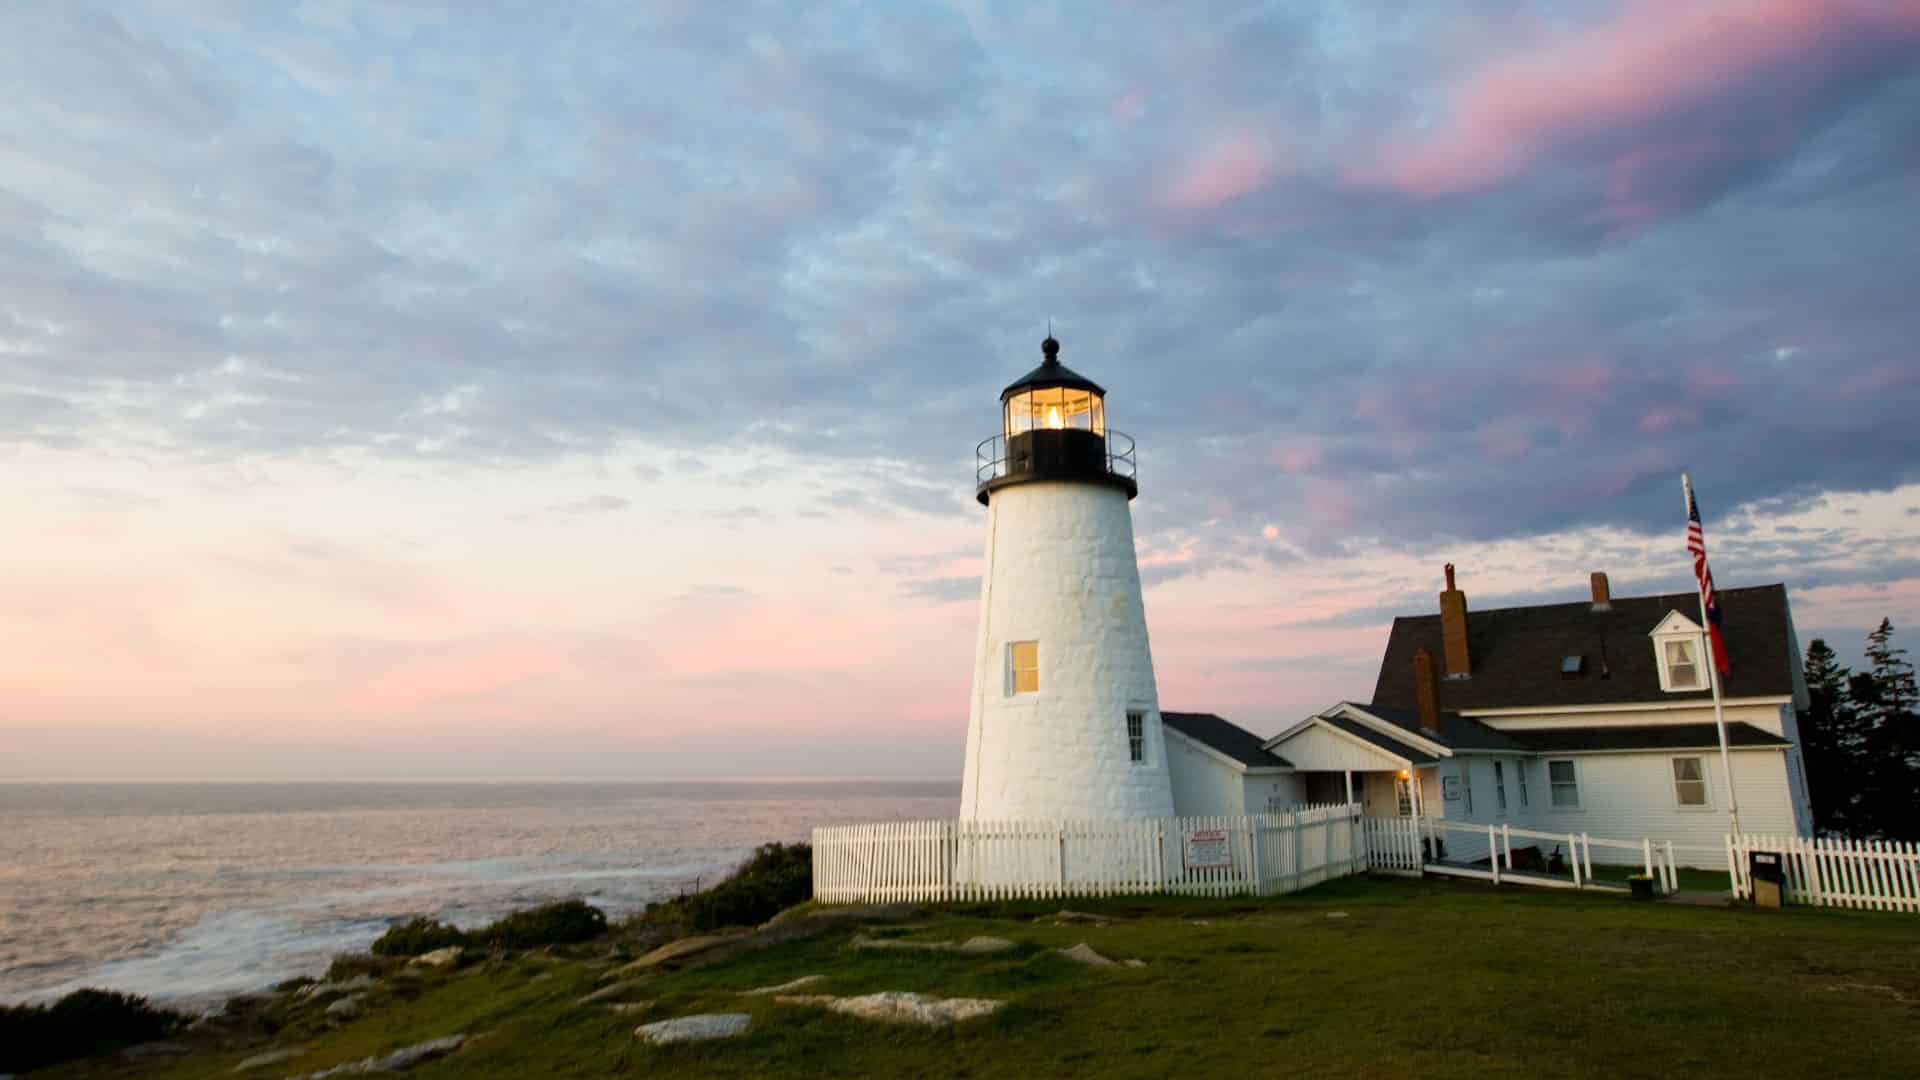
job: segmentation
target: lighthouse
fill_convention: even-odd
[[[1043,364],[1002,391],[1000,432],[977,447],[977,497],[988,515],[961,813],[962,820],[1102,820],[1172,816],[1173,804],[1129,505],[1138,492],[1133,440],[1108,426],[1103,388],[1059,362],[1059,343],[1050,336],[1042,344]]]

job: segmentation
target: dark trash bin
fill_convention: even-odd
[[[1759,907],[1780,908],[1784,901],[1785,878],[1783,855],[1775,852],[1749,851],[1748,873],[1753,903]]]

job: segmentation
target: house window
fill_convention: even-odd
[[[1497,809],[1504,813],[1508,808],[1504,774],[1503,763],[1497,760],[1493,764],[1493,773],[1495,784]]]
[[[1547,761],[1550,786],[1550,803],[1555,808],[1579,808],[1580,796],[1575,762],[1569,759]]]
[[[1010,686],[1013,694],[1036,693],[1039,689],[1038,641],[1020,641],[1009,644]]]
[[[1527,784],[1527,768],[1525,760],[1516,761],[1516,773],[1519,801],[1523,808],[1529,806],[1529,798]]]
[[[1662,645],[1667,682],[1666,689],[1670,691],[1698,690],[1704,687],[1698,657],[1696,639],[1667,639]]]
[[[1709,793],[1701,757],[1678,757],[1672,759],[1676,804],[1681,807],[1705,807],[1709,805]]]
[[[1126,728],[1130,761],[1137,764],[1145,762],[1144,745],[1145,713],[1140,711],[1127,711],[1126,716]]]

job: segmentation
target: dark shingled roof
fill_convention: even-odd
[[[1439,759],[1425,751],[1402,742],[1368,725],[1344,716],[1321,716],[1320,720],[1386,751],[1406,759],[1416,765],[1432,764]]]
[[[1373,704],[1352,706],[1410,732],[1454,750],[1524,750],[1525,746],[1509,734],[1495,729],[1477,720],[1451,712],[1439,713],[1440,732],[1434,733],[1422,727],[1416,710]]]
[[[1214,714],[1167,712],[1163,711],[1160,716],[1165,725],[1249,767],[1291,767],[1290,762],[1262,748],[1264,739]]]
[[[1471,679],[1439,681],[1440,705],[1449,710],[1567,706],[1710,700],[1710,691],[1667,693],[1661,690],[1656,656],[1648,633],[1672,610],[1699,621],[1698,597],[1692,593],[1613,599],[1609,611],[1593,611],[1590,602],[1468,611],[1468,632]],[[1785,587],[1779,584],[1719,591],[1731,672],[1723,679],[1726,697],[1787,696],[1794,693],[1795,650]],[[1395,618],[1372,700],[1387,707],[1415,708],[1413,657],[1424,646],[1437,660],[1444,656],[1439,614]],[[1562,658],[1577,654],[1584,658],[1583,672],[1573,677],[1561,676]]]
[[[1718,734],[1712,723],[1694,724],[1611,726],[1527,730],[1513,733],[1536,753],[1556,753],[1590,751],[1662,750],[1683,749],[1718,749]],[[1786,747],[1792,745],[1788,740],[1742,722],[1727,724],[1729,747]]]

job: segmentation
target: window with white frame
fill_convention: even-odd
[[[1569,758],[1547,761],[1551,806],[1559,809],[1580,807],[1580,796],[1576,763]]]
[[[1660,643],[1664,676],[1664,689],[1670,692],[1697,690],[1706,688],[1699,659],[1698,641],[1695,637],[1665,639]]]
[[[1527,762],[1523,760],[1517,760],[1515,769],[1520,806],[1524,808],[1529,806],[1529,799],[1527,783]]]
[[[1009,644],[1008,657],[1010,694],[1036,693],[1040,690],[1039,676],[1038,641],[1016,641]]]
[[[1413,813],[1413,800],[1411,782],[1408,778],[1395,778],[1395,789],[1398,815],[1404,817],[1410,817]]]
[[[1671,762],[1674,781],[1676,804],[1680,807],[1709,807],[1709,790],[1702,759],[1698,757],[1675,757]]]
[[[1146,712],[1130,710],[1126,714],[1126,729],[1130,762],[1137,764],[1145,763],[1145,734]]]
[[[1496,804],[1498,810],[1503,813],[1508,809],[1503,763],[1495,759],[1493,763],[1493,775],[1495,784]]]

